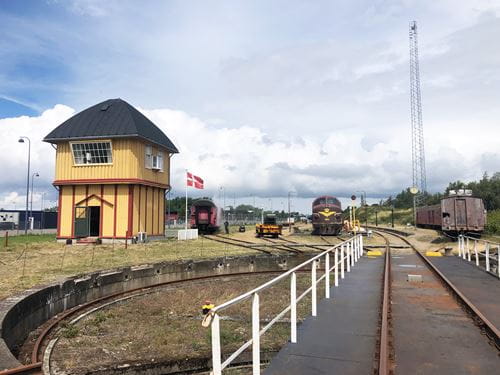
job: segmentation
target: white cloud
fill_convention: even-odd
[[[182,170],[187,167],[205,177],[212,190],[222,184],[242,195],[254,193],[264,195],[282,194],[293,188],[304,194],[358,190],[387,193],[398,191],[410,184],[411,164],[408,79],[408,20],[417,19],[419,30],[424,127],[429,185],[434,190],[441,190],[448,180],[477,178],[485,170],[494,169],[499,158],[497,138],[500,114],[500,53],[494,37],[500,33],[500,2],[491,0],[444,1],[344,2],[273,1],[198,3],[195,8],[188,2],[154,2],[77,0],[52,2],[57,11],[38,18],[0,13],[0,22],[5,28],[0,47],[0,95],[17,98],[45,109],[59,102],[80,109],[111,97],[121,97],[139,106],[180,146],[181,154],[174,157],[174,188],[182,189]],[[72,112],[55,107],[37,117],[1,120],[4,153],[0,157],[1,172],[10,177],[0,183],[0,193],[22,192],[25,176],[25,146],[17,144],[17,136],[27,132],[39,140]],[[54,153],[49,145],[34,145],[34,167],[42,170],[40,182],[50,189]],[[61,5],[70,11],[61,18]],[[41,75],[25,75],[32,68]],[[26,72],[12,69],[27,65]]]
[[[184,172],[186,168],[205,179],[207,190],[199,194],[215,195],[221,185],[238,197],[257,195],[261,197],[271,196],[275,197],[286,196],[288,191],[293,190],[303,197],[327,193],[346,196],[357,190],[364,190],[372,194],[385,196],[401,190],[410,183],[410,167],[409,132],[404,128],[385,136],[362,135],[355,128],[328,134],[322,139],[306,134],[297,137],[293,133],[279,139],[256,127],[244,126],[229,128],[212,125],[184,112],[170,109],[141,109],[143,113],[161,128],[172,140],[181,152],[172,158],[172,186],[179,195],[184,189]],[[0,204],[12,208],[14,202],[19,206],[24,200],[27,147],[17,142],[18,135],[28,135],[32,141],[32,171],[41,173],[39,179],[35,180],[36,190],[34,205],[40,205],[42,191],[48,191],[47,200],[55,200],[55,192],[50,186],[53,179],[55,152],[50,145],[41,141],[44,136],[75,112],[66,105],[57,105],[36,117],[23,117],[0,119],[0,127],[3,137],[3,151],[0,155],[0,175],[9,177],[0,181]],[[499,159],[496,139],[481,131],[481,126],[476,126],[475,142],[483,147],[472,146],[469,133],[455,133],[451,139],[448,126],[439,127],[437,123],[435,129],[427,129],[427,159],[429,186],[432,190],[442,190],[449,181],[459,179],[473,179],[481,176],[485,167],[494,169],[494,161]]]

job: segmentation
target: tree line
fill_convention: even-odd
[[[496,172],[490,177],[486,172],[479,181],[465,182],[459,180],[449,183],[449,184],[443,193],[435,193],[433,194],[425,192],[422,198],[422,205],[429,205],[438,204],[443,197],[448,196],[450,190],[468,189],[472,190],[473,196],[475,196],[483,199],[486,209],[489,211],[500,209],[500,172]],[[379,203],[383,206],[398,208],[411,208],[413,205],[413,194],[410,193],[410,189],[406,188],[394,197],[391,196],[385,200]]]
[[[228,217],[241,219],[250,218],[260,218],[264,209],[250,205],[242,204],[235,207],[231,205],[226,205],[226,214]],[[179,218],[184,219],[185,215],[186,202],[185,197],[175,197],[168,202],[165,208],[165,212],[168,213],[168,205],[170,205],[170,212],[178,212]],[[276,215],[279,220],[285,220],[288,216],[288,212],[275,210],[274,211],[264,210],[264,214],[271,213]],[[193,198],[188,197],[188,210],[194,201],[200,199],[207,199],[211,200],[212,199],[207,197]],[[291,212],[291,217],[296,217],[300,215],[299,212]]]

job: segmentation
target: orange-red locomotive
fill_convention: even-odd
[[[343,224],[341,204],[339,200],[332,196],[322,196],[314,199],[312,206],[312,220],[313,230],[312,234],[319,235],[337,235],[340,233]]]

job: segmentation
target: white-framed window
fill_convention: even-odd
[[[112,164],[112,148],[111,141],[104,141],[100,142],[72,142],[71,145],[73,156],[75,166],[76,165],[103,164]]]
[[[162,171],[163,171],[163,152],[161,152],[159,151],[157,155],[157,165],[159,170]]]
[[[145,166],[148,170],[149,169],[157,170],[162,172],[163,171],[164,163],[164,156],[163,152],[157,150],[154,154],[152,147],[148,145],[146,145],[145,150]]]
[[[152,163],[153,163],[152,147],[148,145],[145,148],[145,167],[149,169],[151,169],[153,165]]]

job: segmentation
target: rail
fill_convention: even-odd
[[[212,361],[213,370],[210,374],[221,375],[223,370],[251,345],[252,349],[252,363],[253,375],[260,375],[260,337],[290,311],[290,342],[297,343],[297,303],[311,292],[311,316],[317,316],[317,284],[325,279],[325,298],[330,298],[330,273],[334,272],[334,286],[339,286],[339,264],[340,266],[340,279],[344,279],[345,271],[349,272],[363,254],[363,240],[360,234],[328,249],[254,289],[213,308],[207,315],[205,324],[211,326]],[[227,308],[251,298],[252,300],[252,337],[233,353],[222,362],[220,327],[220,313]],[[290,276],[290,304],[265,325],[261,329],[259,312],[260,308],[260,293]],[[311,286],[299,296],[297,296],[297,272],[311,264]],[[317,278],[318,263],[324,258],[324,275]],[[330,257],[332,253],[334,258],[333,266],[330,266]]]
[[[495,275],[500,279],[500,267],[499,263],[500,251],[500,243],[485,240],[481,240],[476,238],[460,235],[458,238],[458,247],[459,257],[472,263],[472,257],[474,256],[476,266],[481,267],[480,258],[484,258],[484,267],[486,271]],[[494,273],[491,268],[493,260],[496,264],[496,270]],[[493,254],[493,248],[496,247],[496,258]]]

